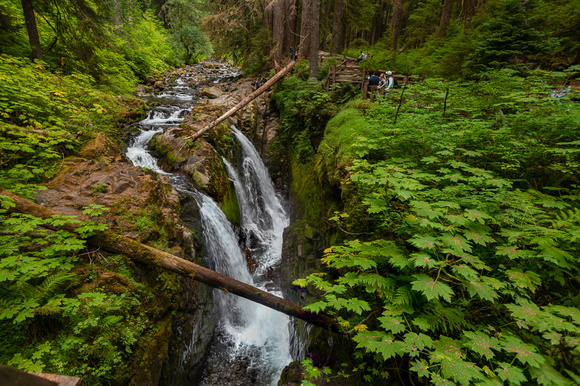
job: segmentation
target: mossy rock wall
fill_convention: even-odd
[[[342,210],[341,187],[330,181],[328,175],[335,172],[329,170],[324,158],[319,154],[311,163],[291,162],[292,180],[290,193],[291,225],[284,231],[283,253],[281,273],[284,296],[294,302],[304,306],[316,301],[321,292],[311,286],[304,288],[291,284],[295,279],[302,278],[314,272],[325,271],[321,260],[327,247],[340,243],[344,236],[342,232],[325,220]],[[337,334],[332,334],[322,328],[307,326],[303,321],[297,321],[295,328],[296,334],[305,346],[305,357],[311,358],[315,366],[326,366],[338,372],[342,363],[348,363],[354,348],[349,340]],[[279,384],[284,385],[300,384],[297,378],[299,363],[294,363],[285,369]],[[352,385],[363,384],[354,377],[347,379],[339,377],[333,377],[328,379],[319,379],[316,384],[333,385]]]

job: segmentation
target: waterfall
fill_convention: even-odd
[[[241,243],[222,211],[212,199],[192,189],[183,176],[166,173],[157,166],[157,160],[147,151],[147,144],[154,135],[182,121],[184,112],[189,110],[195,93],[183,80],[178,79],[176,87],[155,96],[155,107],[139,125],[141,132],[128,148],[126,153],[135,166],[142,166],[169,177],[172,183],[181,193],[192,196],[198,203],[203,231],[204,262],[209,268],[282,297],[279,287],[278,266],[281,259],[283,229],[289,224],[288,217],[275,190],[267,170],[255,148],[241,132],[233,128],[233,135],[241,147],[240,164],[233,165],[224,160],[229,178],[233,181],[238,200],[241,217],[240,231]],[[289,319],[286,315],[215,288],[213,294],[215,313],[219,319],[209,350],[201,380],[195,383],[203,385],[275,385],[284,367],[291,362],[290,347]],[[257,268],[251,273],[248,268],[247,257],[257,262]],[[184,356],[192,349],[193,342],[186,342]],[[180,381],[173,378],[172,383],[183,384],[193,380],[184,378]],[[187,368],[179,371],[187,374]]]
[[[283,368],[292,361],[290,350],[289,318],[285,315],[255,303],[239,298],[234,298],[235,304],[221,300],[218,302],[223,311],[223,318],[214,343],[215,347],[222,347],[209,358],[202,385],[235,385],[240,384],[267,385],[276,384]],[[235,267],[215,267],[218,271],[279,296],[283,296],[277,285],[277,279],[273,269],[280,263],[282,247],[282,234],[289,221],[274,188],[266,168],[253,145],[241,132],[234,128],[233,132],[242,149],[240,172],[224,159],[228,175],[234,184],[241,214],[241,228],[246,240],[246,255],[250,255],[259,265],[251,277],[238,244],[231,246],[233,251],[228,252],[228,261],[236,257]],[[208,248],[214,248],[212,240],[217,240],[216,250],[208,251],[208,256],[226,256],[226,251],[220,250],[226,246],[230,248],[230,243],[220,238],[233,239],[233,231],[230,226],[214,225],[214,221],[227,222],[224,215],[215,204],[206,199],[201,204],[202,223]],[[230,375],[232,379],[223,379]]]

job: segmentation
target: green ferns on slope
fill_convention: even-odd
[[[323,295],[306,308],[335,315],[345,332],[358,344],[353,361],[341,374],[362,382],[451,384],[516,385],[529,382],[545,385],[580,384],[580,339],[579,276],[580,216],[578,176],[580,171],[580,109],[574,92],[562,98],[549,97],[548,73],[533,73],[525,80],[506,70],[489,75],[490,79],[476,83],[442,82],[434,79],[408,88],[395,126],[394,122],[400,90],[372,105],[352,101],[330,122],[318,151],[340,179],[345,210],[331,218],[341,229],[360,236],[325,250],[324,270],[294,281],[297,285],[314,287]],[[308,358],[303,362],[309,376],[321,375]],[[365,211],[365,220],[350,211]],[[446,87],[450,92],[445,104]]]

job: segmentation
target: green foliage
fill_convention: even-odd
[[[28,215],[6,214],[6,208],[11,206],[10,200],[3,196],[0,200],[4,209],[0,210],[0,225],[3,231],[0,237],[0,335],[5,345],[0,356],[0,362],[28,371],[56,373],[80,376],[88,384],[103,384],[118,383],[129,376],[131,370],[127,363],[149,335],[154,333],[151,314],[145,311],[144,304],[153,300],[153,294],[147,285],[136,283],[122,256],[105,257],[88,253],[97,259],[88,268],[82,268],[87,262],[79,253],[85,249],[84,239],[97,230],[103,230],[107,226],[90,221],[82,223],[72,216],[57,216],[44,220]],[[48,229],[67,224],[78,226],[76,233]],[[101,214],[103,207],[94,206],[85,210],[92,215]]]
[[[484,71],[491,68],[500,68],[509,62],[518,61],[535,54],[548,51],[557,47],[558,42],[547,38],[546,34],[534,29],[528,22],[526,4],[518,0],[496,0],[487,4],[490,10],[485,21],[479,27],[475,29],[473,43],[475,50],[469,57],[464,65],[474,72]]]
[[[281,112],[281,120],[280,131],[281,139],[292,151],[295,156],[303,162],[309,161],[314,157],[316,149],[322,138],[326,123],[336,112],[336,106],[332,101],[331,95],[323,90],[319,84],[301,80],[296,77],[288,77],[281,85],[275,95],[275,101],[278,108]]]
[[[136,15],[122,25],[124,33],[117,37],[117,42],[121,48],[121,52],[131,68],[134,74],[142,80],[153,73],[160,73],[166,71],[170,64],[174,66],[180,64],[176,57],[176,53],[171,46],[168,32],[163,29],[160,22],[155,19],[152,12],[149,11],[141,15]]]
[[[322,260],[326,268],[294,283],[319,290],[322,296],[306,308],[335,316],[344,331],[352,335],[359,351],[351,372],[362,362],[373,368],[391,368],[405,377],[410,373],[415,382],[469,384],[508,383],[573,384],[578,380],[580,323],[577,291],[579,272],[580,212],[577,182],[572,176],[578,173],[579,108],[571,96],[551,99],[547,73],[532,73],[525,79],[516,77],[514,70],[489,73],[488,79],[473,83],[441,82],[435,79],[407,88],[397,124],[393,124],[398,101],[386,98],[371,106],[352,101],[327,125],[326,134],[318,150],[327,165],[340,166],[348,175],[337,173],[331,181],[340,180],[345,211],[328,220],[358,237],[327,249]],[[450,89],[445,107],[445,87]]]
[[[205,15],[203,3],[199,1],[170,0],[163,5],[163,9],[165,16],[170,28],[172,38],[177,47],[179,52],[182,52],[182,60],[187,64],[197,61],[210,54],[212,50],[207,36],[200,30],[201,20]]]
[[[47,71],[42,64],[32,64],[27,60],[1,56],[0,64],[0,185],[11,189],[15,193],[28,197],[31,191],[36,189],[34,185],[54,176],[61,165],[64,157],[71,155],[78,149],[80,143],[84,142],[97,132],[106,132],[112,137],[112,129],[115,117],[126,108],[122,104],[123,100],[95,88],[93,81],[89,76],[78,74],[67,76],[54,75]]]

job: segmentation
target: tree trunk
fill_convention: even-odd
[[[320,0],[312,0],[312,4],[311,33],[309,63],[309,79],[317,80],[318,70],[318,65],[320,38]]]
[[[193,135],[189,140],[194,141],[205,133],[209,130],[215,127],[219,124],[224,121],[250,102],[267,90],[293,68],[297,61],[291,61],[288,65],[281,70],[263,85],[255,91],[249,95],[228,111],[217,119]]]
[[[296,34],[296,24],[297,20],[296,13],[296,0],[284,0],[284,8],[285,20],[284,27],[285,25],[284,39],[284,48],[289,56],[289,51],[290,47],[297,49],[295,36]]]
[[[33,60],[42,60],[42,54],[39,36],[35,18],[34,9],[32,4],[32,0],[21,0],[22,8],[29,39],[29,43],[31,47],[31,53]]]
[[[462,0],[462,4],[459,18],[463,23],[465,29],[470,29],[471,21],[473,17],[477,13],[477,9],[481,6],[485,4],[485,0]]]
[[[392,40],[392,49],[397,50],[398,40],[402,30],[403,24],[404,0],[395,0],[392,20],[391,24]]]
[[[113,253],[119,253],[127,256],[133,260],[145,264],[162,268],[222,290],[227,293],[232,293],[286,314],[324,328],[328,328],[339,331],[333,320],[323,314],[314,314],[287,300],[276,296],[247,284],[168,253],[140,243],[109,230],[96,231],[94,235],[88,238],[87,243]],[[0,195],[6,195],[13,200],[15,205],[8,210],[9,213],[23,213],[46,219],[59,214],[57,212],[0,189]],[[54,229],[63,229],[70,232],[75,232],[76,225],[71,224],[51,228]]]
[[[273,12],[271,4],[272,0],[263,0],[263,22],[264,28],[265,28],[270,32],[269,36],[272,37],[273,27]],[[270,51],[272,47],[269,46]]]
[[[335,5],[333,22],[332,35],[332,39],[330,52],[333,54],[339,54],[340,50],[342,38],[343,26],[343,15],[345,0],[336,0]]]
[[[273,40],[273,57],[276,63],[281,63],[283,54],[285,52],[284,41],[284,0],[272,0],[273,24],[272,34]]]
[[[302,9],[301,24],[300,35],[299,54],[300,58],[305,59],[309,59],[310,47],[311,35],[310,31],[312,14],[311,10],[312,0],[303,0]]]
[[[446,31],[450,21],[453,5],[453,0],[444,0],[444,2],[440,22],[438,32],[438,37],[441,41],[446,37]]]

